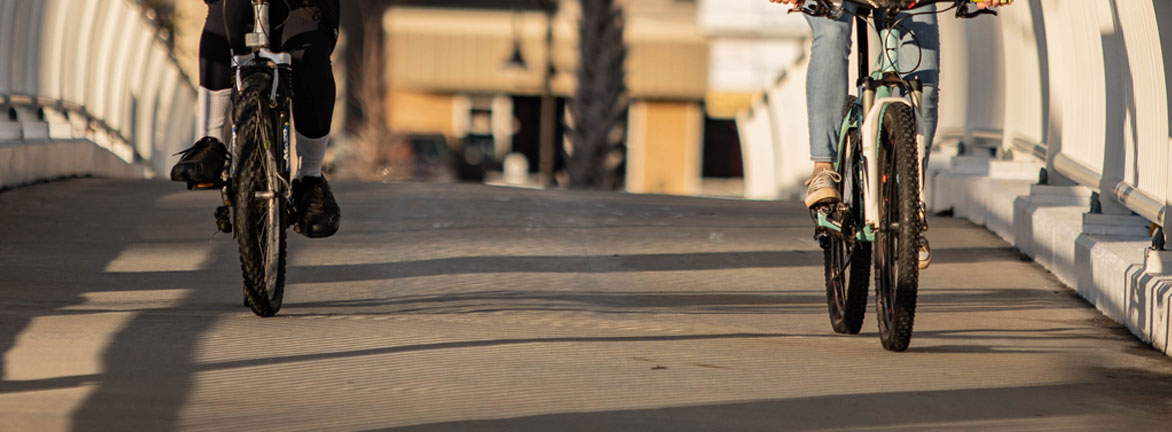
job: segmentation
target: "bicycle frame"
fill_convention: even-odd
[[[247,71],[255,69],[269,69],[274,80],[271,86],[270,105],[277,106],[282,75],[291,76],[292,64],[292,56],[287,53],[279,53],[271,50],[269,37],[270,29],[269,6],[266,0],[252,0],[254,20],[254,31],[245,36],[246,46],[253,51],[247,54],[233,55],[231,61],[235,74],[235,91],[239,92],[243,86],[243,77]],[[282,124],[281,149],[279,155],[284,162],[283,170],[278,177],[283,185],[282,195],[288,200],[291,196],[291,188],[288,184],[288,179],[292,178],[291,130],[289,122]],[[229,145],[229,154],[236,156],[237,129],[233,124],[231,141]],[[236,157],[232,157],[230,168],[230,178],[236,178]],[[230,192],[225,189],[224,193],[226,198]]]
[[[925,127],[920,110],[921,88],[916,80],[906,84],[899,76],[899,32],[891,28],[880,29],[881,49],[873,72],[868,69],[866,60],[868,32],[864,18],[856,18],[858,31],[858,59],[860,76],[859,97],[842,124],[838,146],[837,169],[844,163],[849,167],[854,166],[854,152],[847,150],[847,138],[851,129],[858,128],[862,142],[861,164],[866,168],[861,182],[863,199],[863,226],[856,233],[856,240],[874,241],[876,231],[882,229],[879,225],[879,201],[874,187],[879,184],[881,168],[878,163],[879,152],[885,144],[879,140],[883,113],[890,104],[905,104],[912,107],[916,117],[917,133],[917,158],[919,170],[919,187],[922,193],[924,185],[923,177],[924,161],[929,149],[924,148],[927,142]],[[819,216],[819,225],[837,230],[824,216]],[[896,89],[902,90],[907,96],[898,96]],[[853,176],[860,173],[849,173]]]
[[[864,207],[864,219],[868,227],[874,230],[879,228],[879,216],[878,199],[873,187],[879,183],[880,168],[877,163],[880,146],[886,144],[879,141],[881,119],[884,111],[890,104],[901,103],[911,106],[916,117],[917,165],[919,169],[919,189],[923,192],[923,162],[928,150],[924,148],[926,141],[926,134],[918,100],[909,89],[904,89],[910,96],[894,96],[892,86],[885,85],[873,90],[868,88],[860,90],[875,93],[874,100],[869,109],[864,105],[866,116],[861,125],[860,134],[862,139],[864,163],[867,170],[866,181],[863,185]],[[897,31],[892,29],[884,29],[879,33],[882,44],[878,70],[872,74],[871,80],[879,81],[885,73],[898,73],[899,36]]]

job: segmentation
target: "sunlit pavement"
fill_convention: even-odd
[[[987,231],[955,219],[931,219],[934,265],[923,274],[915,335],[908,353],[887,353],[879,344],[872,315],[859,336],[834,335],[826,317],[820,250],[811,238],[811,222],[801,204],[425,184],[334,184],[344,215],[338,236],[312,241],[290,232],[290,265],[285,306],[276,318],[259,319],[241,305],[240,271],[233,238],[214,234],[215,192],[188,192],[169,182],[82,179],[25,187],[0,194],[0,430],[529,430],[940,430],[1166,430],[1172,423],[1172,361],[1142,345]]]

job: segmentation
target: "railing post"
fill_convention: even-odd
[[[1161,215],[1160,225],[1163,229],[1165,245],[1169,244],[1169,228],[1172,228],[1172,214],[1168,210],[1172,205],[1172,173],[1168,172],[1172,169],[1172,136],[1169,139],[1169,151],[1166,152],[1166,159],[1162,170],[1165,174],[1167,184],[1165,190],[1164,201],[1165,205]]]
[[[1172,192],[1172,175],[1166,175],[1166,186],[1164,200],[1164,208],[1156,222],[1160,226],[1159,230],[1153,233],[1152,246],[1146,251],[1145,272],[1154,275],[1167,275],[1172,274],[1172,250],[1168,250],[1170,223],[1172,219],[1168,211],[1169,205],[1172,201]],[[1165,157],[1163,171],[1167,173],[1172,166],[1172,151],[1167,151]],[[1169,138],[1169,145],[1172,146],[1172,138]]]

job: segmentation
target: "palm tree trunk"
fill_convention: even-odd
[[[580,26],[580,56],[577,93],[569,105],[574,124],[569,134],[570,146],[567,166],[572,188],[610,189],[621,186],[620,170],[628,100],[625,79],[625,65],[627,50],[624,39],[624,17],[620,6],[613,0],[582,0],[582,16]]]

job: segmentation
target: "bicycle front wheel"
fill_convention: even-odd
[[[270,317],[276,314],[281,306],[285,281],[286,249],[287,203],[283,197],[284,183],[278,173],[278,165],[272,146],[278,141],[274,133],[271,109],[268,104],[269,75],[262,73],[254,73],[244,80],[244,85],[234,104],[234,114],[236,130],[236,181],[233,205],[246,303],[257,316]]]
[[[880,224],[876,239],[874,259],[875,264],[877,321],[882,344],[885,349],[898,352],[908,348],[912,334],[918,287],[918,249],[921,224],[919,213],[919,184],[917,163],[915,116],[911,106],[903,104],[892,104],[886,107],[882,121],[880,166],[883,170],[878,187]]]

